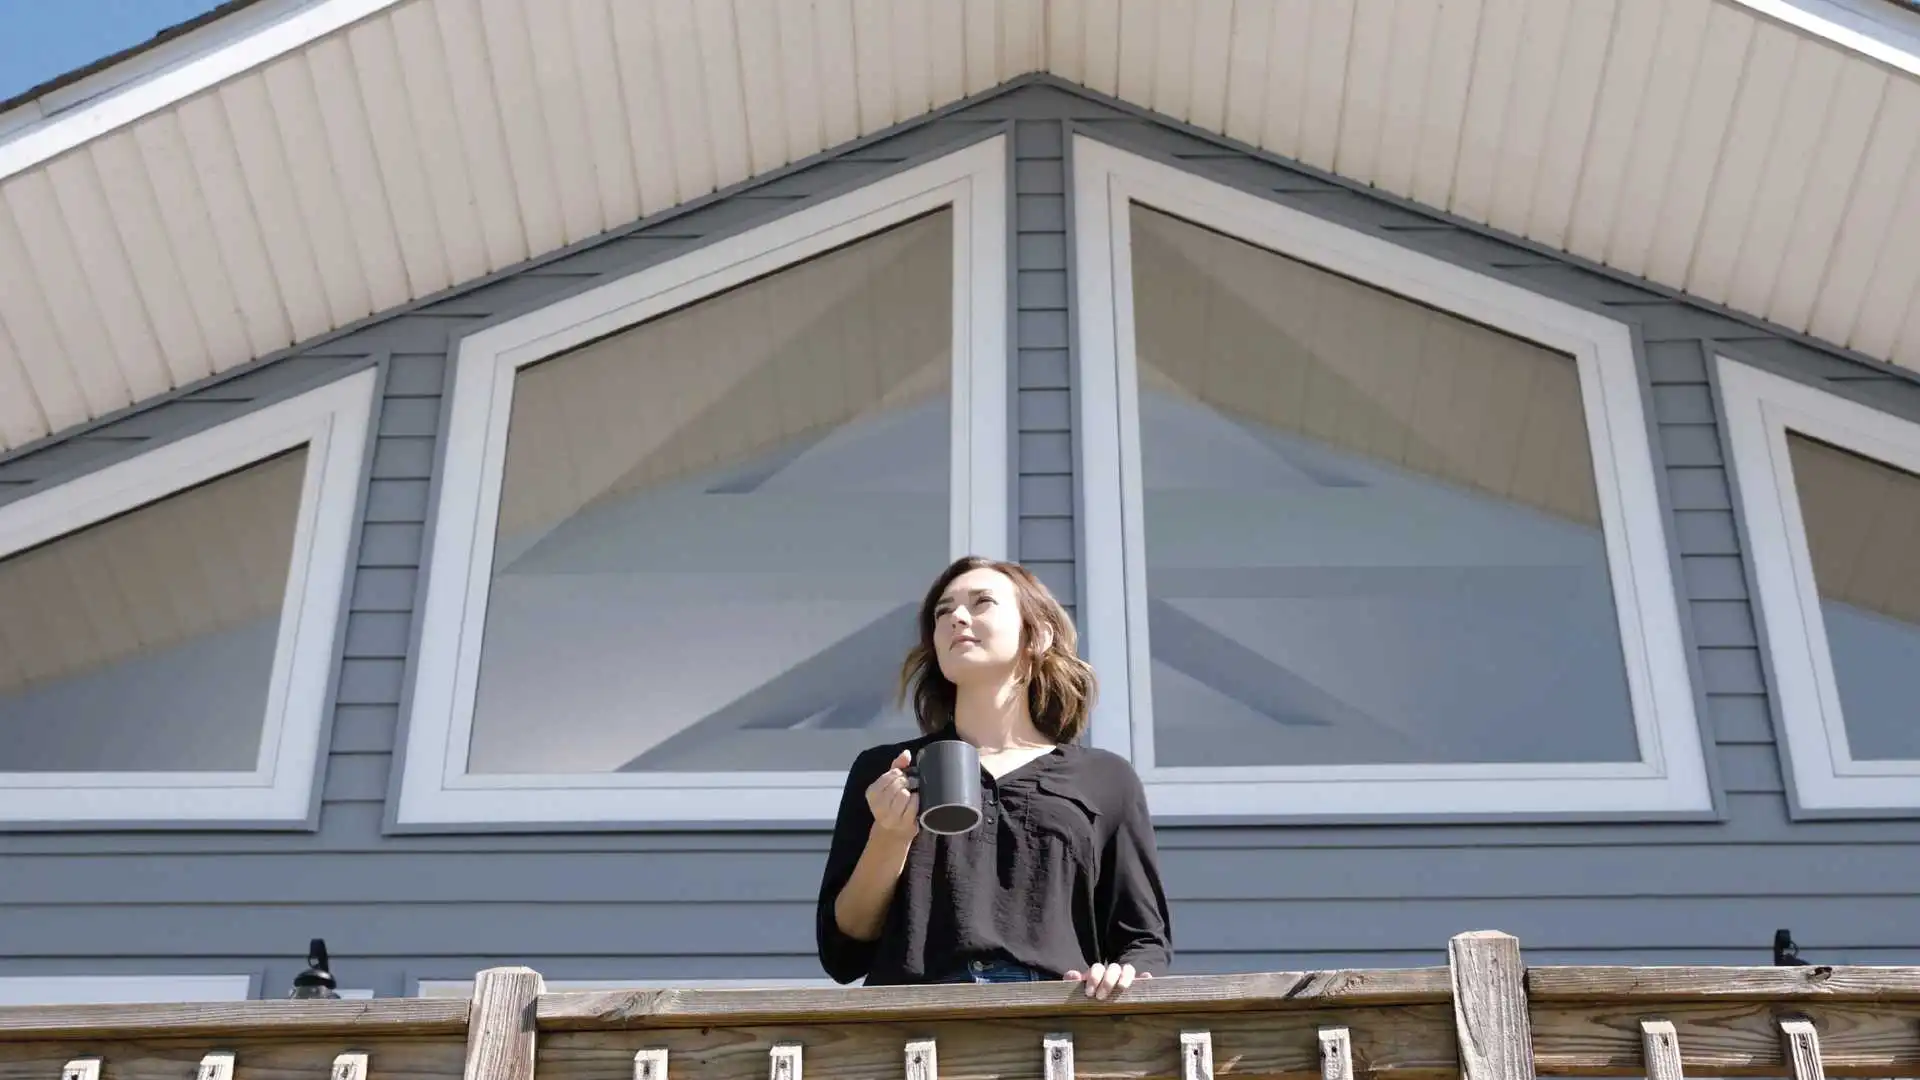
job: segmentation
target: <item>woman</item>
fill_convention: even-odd
[[[819,894],[816,933],[823,967],[839,983],[1005,982],[1065,979],[1085,982],[1088,996],[1106,999],[1138,978],[1164,973],[1171,959],[1170,921],[1142,786],[1128,762],[1115,754],[1075,744],[1087,725],[1096,685],[1092,670],[1075,652],[1077,634],[1067,614],[1039,581],[1019,565],[966,556],[948,567],[929,588],[918,615],[919,641],[902,668],[901,697],[911,697],[923,736],[907,743],[875,747],[859,754],[849,773]],[[904,773],[924,745],[957,737],[977,747],[982,767],[982,819],[973,831],[948,837],[919,830],[919,797]]]

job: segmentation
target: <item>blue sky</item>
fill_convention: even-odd
[[[0,99],[8,98],[47,80],[150,38],[155,33],[218,6],[219,0],[0,0]]]

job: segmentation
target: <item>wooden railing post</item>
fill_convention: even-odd
[[[1523,962],[1517,937],[1494,931],[1476,931],[1455,936],[1449,943],[1449,961],[1462,1080],[1535,1080],[1532,1041]]]
[[[477,978],[470,1010],[464,1080],[534,1080],[536,1047],[536,1003],[544,984],[539,972],[521,966],[483,970]]]

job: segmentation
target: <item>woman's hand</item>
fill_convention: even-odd
[[[886,772],[882,773],[866,790],[866,799],[877,830],[890,837],[910,841],[918,833],[919,795],[909,789],[904,770],[911,764],[910,751],[902,750]]]
[[[1064,977],[1066,981],[1084,982],[1086,995],[1104,1000],[1130,986],[1136,979],[1136,970],[1132,964],[1113,964],[1095,963],[1090,972],[1068,971]],[[1148,979],[1153,977],[1150,973],[1138,973],[1137,978]]]

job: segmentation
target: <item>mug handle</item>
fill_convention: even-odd
[[[912,792],[918,792],[921,787],[921,778],[917,763],[909,765],[903,772],[906,781],[907,791]]]

